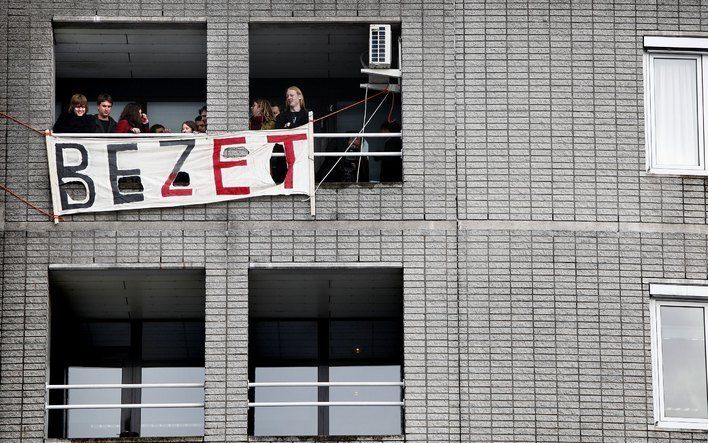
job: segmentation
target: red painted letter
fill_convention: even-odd
[[[245,144],[245,137],[235,137],[231,138],[214,139],[213,160],[213,165],[216,193],[218,195],[244,195],[250,193],[250,187],[245,186],[239,187],[227,187],[223,186],[222,169],[238,166],[245,166],[247,163],[246,159],[233,161],[222,161],[221,159],[222,145],[241,145]]]
[[[280,135],[271,135],[267,136],[267,141],[270,143],[283,143],[287,166],[287,171],[284,182],[284,188],[289,189],[293,188],[293,168],[295,161],[295,156],[293,143],[294,141],[307,140],[307,134],[303,133],[298,134]]]

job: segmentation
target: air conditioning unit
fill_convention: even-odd
[[[391,25],[385,24],[370,24],[369,41],[369,68],[390,68],[391,64]]]

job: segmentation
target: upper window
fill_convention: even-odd
[[[314,113],[316,182],[345,183],[389,183],[402,181],[401,142],[401,78],[399,50],[400,24],[373,25],[360,23],[251,23],[249,30],[249,55],[250,129],[267,129],[288,127],[290,119],[295,126],[307,121],[297,116],[300,108]],[[279,170],[284,169],[285,159],[275,157],[271,168],[274,180],[279,183]],[[292,101],[288,95],[294,85],[300,100]]]
[[[90,124],[87,128],[73,116],[72,98],[79,94],[86,99],[84,113],[89,115],[97,133],[114,132],[128,103],[137,103],[147,118],[140,122],[140,132],[180,132],[184,122],[191,121],[197,126],[197,117],[206,126],[205,113],[200,112],[206,101],[206,26],[204,22],[182,23],[69,23],[55,22],[53,26],[55,69],[55,121],[65,117],[54,131],[58,133],[75,132],[90,132]]]
[[[645,57],[645,101],[647,168],[649,172],[661,174],[692,175],[708,175],[705,146],[708,111],[704,106],[704,97],[708,83],[708,45],[704,45],[707,39],[660,37],[646,37],[643,44],[647,50]]]
[[[651,303],[652,348],[654,383],[654,407],[655,423],[659,426],[674,428],[699,429],[708,429],[708,374],[707,370],[708,298],[708,286],[657,285],[652,283],[650,291],[653,297]]]

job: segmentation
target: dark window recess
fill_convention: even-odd
[[[402,275],[401,269],[350,270],[252,270],[249,275],[249,380],[255,382],[397,382],[402,381],[403,367]],[[291,406],[287,407],[253,407],[249,412],[249,428],[251,435],[262,436],[364,435],[393,435],[402,433],[402,415],[400,406]],[[398,386],[308,386],[304,387],[258,387],[249,389],[249,401],[254,402],[343,402],[402,401],[402,389]]]
[[[50,271],[50,309],[51,313],[50,350],[50,384],[202,383],[204,379],[204,348],[205,332],[204,315],[205,279],[203,270],[162,270],[152,271],[116,270],[80,270]],[[203,435],[203,408],[118,408],[114,409],[86,409],[50,410],[48,436],[52,438],[177,437]],[[84,389],[50,390],[49,404],[75,405],[80,404],[197,403],[203,402],[203,389],[162,388],[126,389],[112,388],[108,389]]]
[[[290,24],[282,23],[274,24],[252,23],[249,29],[249,83],[250,105],[257,99],[264,99],[286,111],[284,99],[287,88],[297,85],[303,93],[306,107],[317,118],[346,107],[365,98],[366,93],[361,84],[382,82],[379,75],[371,79],[361,72],[363,60],[368,60],[369,42],[369,24]],[[389,183],[402,181],[402,160],[398,156],[362,157],[349,155],[341,157],[315,157],[316,180],[328,183],[346,184]],[[400,132],[401,120],[401,93],[377,96],[366,105],[366,118],[362,104],[315,123],[314,128],[315,133]],[[315,151],[325,153],[346,152],[401,152],[401,139],[396,137],[372,137],[367,139],[327,138],[315,138]],[[276,183],[282,182],[287,168],[284,157],[271,157],[271,175]],[[400,25],[392,24],[391,29],[392,68],[398,69],[398,40],[401,34]],[[368,90],[370,97],[380,91],[384,86],[375,86]],[[283,150],[276,146],[272,152],[279,153]],[[390,78],[390,84],[401,80]]]

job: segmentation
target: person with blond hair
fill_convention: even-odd
[[[74,94],[71,98],[67,112],[62,112],[53,127],[53,133],[95,133],[95,126],[94,117],[86,113],[87,109],[87,98],[82,94]]]
[[[260,98],[253,101],[251,108],[251,117],[249,123],[249,130],[267,130],[275,128],[275,118],[272,112],[272,108],[268,100]]]
[[[296,86],[291,86],[286,91],[285,101],[287,109],[279,114],[276,120],[275,129],[292,129],[307,124],[309,120],[308,112],[305,106],[305,100],[302,91]]]

